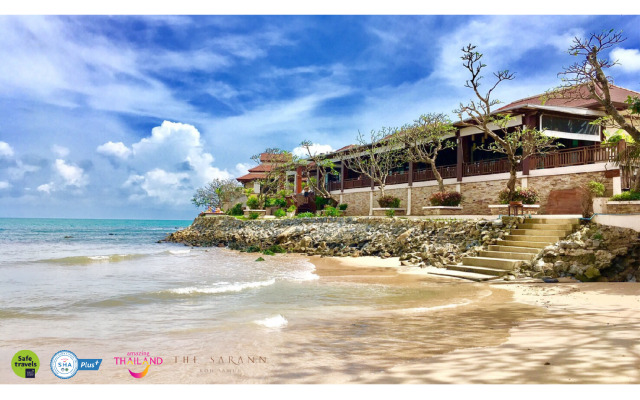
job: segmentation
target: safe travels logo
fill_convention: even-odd
[[[51,359],[50,366],[53,373],[60,379],[68,379],[73,377],[80,370],[90,370],[97,371],[101,363],[102,359],[78,359],[76,355],[72,352],[67,350],[58,351]]]
[[[151,365],[161,365],[164,360],[160,357],[151,357],[148,352],[128,352],[126,357],[114,357],[116,364],[126,366],[131,376],[137,379],[143,378],[148,372]],[[139,372],[135,372],[130,369],[132,368],[138,370],[143,369]]]
[[[35,353],[29,350],[21,350],[14,355],[12,359],[11,364],[12,369],[16,375],[22,378],[34,378],[40,366],[40,362],[39,359]]]

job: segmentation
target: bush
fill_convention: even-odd
[[[338,209],[334,207],[328,206],[324,208],[325,214],[325,215],[331,217],[340,217],[342,214],[342,212]]]
[[[605,192],[605,188],[604,184],[601,183],[596,181],[590,181],[587,185],[588,190],[596,197],[601,197],[603,196]]]
[[[241,203],[238,203],[235,205],[227,211],[227,215],[236,216],[242,216],[243,214],[243,207]]]
[[[260,248],[258,246],[252,245],[245,249],[245,252],[250,253],[259,252],[260,250]]]
[[[282,209],[278,209],[274,211],[274,216],[278,218],[281,218],[286,216],[286,212]]]
[[[640,192],[630,191],[628,191],[614,196],[610,198],[610,201],[631,201],[640,200]]]
[[[282,198],[276,198],[274,202],[277,207],[284,208],[286,207],[287,203],[286,199]]]
[[[395,216],[395,210],[391,209],[387,210],[386,209],[385,214],[386,216],[391,218]]]
[[[259,218],[260,214],[261,213],[255,212],[251,212],[250,214],[249,212],[248,219],[249,219],[253,220]]]
[[[265,251],[269,251],[273,253],[286,253],[287,251],[282,246],[278,245],[273,245],[266,249],[268,250]]]
[[[385,208],[398,208],[400,205],[400,199],[396,197],[392,196],[382,196],[377,200],[380,207]]]
[[[246,202],[248,208],[251,209],[258,209],[259,205],[259,200],[256,195],[252,195],[250,196],[249,196]]]
[[[262,252],[265,255],[274,256],[275,254],[274,252],[268,249],[267,249]]]
[[[329,200],[330,199],[319,196],[316,196],[315,199],[316,209],[318,210],[322,210],[328,204]]]
[[[305,212],[297,215],[296,218],[311,218],[315,217],[315,214],[311,212]]]
[[[431,206],[458,206],[462,199],[462,195],[458,192],[437,192],[433,194],[429,199]]]
[[[297,211],[297,207],[294,205],[292,205],[285,211],[289,212],[293,212]]]
[[[345,211],[347,209],[348,205],[349,204],[342,203],[344,204],[339,204],[338,207],[341,211]]]
[[[520,187],[516,187],[515,190],[514,197],[512,201],[520,201],[524,204],[535,204],[539,199],[539,195],[537,191],[533,189],[524,189]],[[509,192],[507,188],[500,191],[498,197],[500,204],[508,204],[508,194]]]

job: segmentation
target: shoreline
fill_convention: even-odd
[[[392,367],[381,373],[361,376],[356,382],[377,383],[536,384],[596,383],[601,384],[623,384],[640,383],[640,344],[637,340],[637,333],[640,329],[640,283],[619,282],[613,283],[548,283],[530,281],[498,281],[482,283],[463,282],[464,285],[483,286],[490,290],[506,290],[511,294],[505,298],[507,304],[519,304],[537,308],[541,313],[530,312],[514,326],[509,328],[506,337],[493,345],[462,348]],[[344,269],[342,276],[374,274],[396,284],[419,282],[426,279],[448,283],[459,281],[459,279],[429,275],[424,269],[401,266],[397,258],[382,259],[375,257],[331,257],[307,256],[316,267],[319,277],[341,277],[339,270]],[[464,303],[461,308],[474,306]],[[484,305],[497,306],[493,302]]]

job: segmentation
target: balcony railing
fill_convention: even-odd
[[[413,181],[416,182],[428,181],[435,180],[435,177],[431,168],[421,170],[417,170],[413,172]],[[456,178],[456,165],[445,166],[437,167],[437,169],[443,179],[452,178]]]
[[[507,158],[501,158],[499,159],[484,160],[476,162],[463,163],[463,176],[474,176],[494,174],[509,172],[510,170],[510,164]],[[517,170],[521,171],[522,169],[521,165],[519,165]]]
[[[618,152],[618,147],[596,145],[572,149],[559,150],[558,152],[541,156],[531,157],[530,166],[531,169],[542,169],[589,164],[613,161]]]

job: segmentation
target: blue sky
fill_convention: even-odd
[[[460,61],[461,46],[473,42],[485,56],[488,79],[492,70],[507,69],[516,72],[516,79],[501,86],[495,96],[505,102],[540,93],[559,83],[556,73],[575,60],[565,52],[573,37],[612,28],[623,30],[628,39],[611,55],[622,63],[611,71],[617,84],[640,92],[640,17],[630,16],[407,16],[0,16],[0,217],[151,218],[192,218],[198,210],[188,201],[195,189],[214,177],[238,177],[252,165],[249,157],[269,146],[292,150],[304,139],[334,149],[355,141],[356,133],[407,123],[427,112],[449,112],[472,97],[464,82],[467,77]]]

